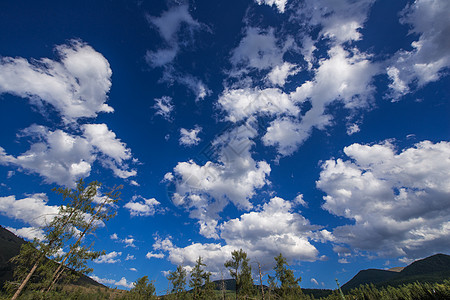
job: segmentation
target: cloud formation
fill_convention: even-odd
[[[180,48],[179,45],[179,40],[182,35],[177,35],[181,28],[181,24],[186,24],[185,29],[187,33],[186,36],[192,36],[193,31],[199,28],[200,24],[195,20],[192,17],[189,12],[189,7],[186,3],[182,5],[175,6],[164,12],[160,17],[156,17],[148,15],[147,18],[148,22],[157,28],[161,36],[168,46],[168,47],[153,52],[151,51],[147,51],[146,58],[147,62],[152,66],[156,67],[160,67],[170,63],[174,60]]]
[[[192,160],[178,163],[172,172],[166,174],[165,179],[172,184],[173,190],[171,197],[174,204],[190,210],[190,216],[200,220],[200,233],[207,237],[218,237],[215,231],[218,215],[229,202],[241,209],[250,209],[252,205],[249,200],[255,195],[255,191],[268,183],[266,177],[270,172],[270,166],[264,161],[255,162],[249,151],[253,144],[251,140],[257,132],[250,124],[242,125],[224,133],[212,142],[212,150],[218,157],[218,162],[208,161],[202,166]],[[230,190],[230,186],[236,187]]]
[[[323,208],[335,215],[344,217],[353,221],[355,225],[346,225],[335,228],[333,234],[338,242],[349,245],[354,249],[373,252],[381,256],[405,256],[409,258],[417,258],[448,249],[450,237],[449,207],[450,191],[450,142],[433,143],[428,141],[423,141],[398,153],[393,146],[387,142],[381,144],[369,145],[353,144],[343,149],[349,160],[331,159],[323,163],[320,177],[316,186],[325,192]]]
[[[44,111],[44,107],[51,105],[61,116],[65,122],[74,122],[81,118],[94,118],[101,112],[113,112],[113,108],[106,104],[107,96],[111,86],[111,79],[112,71],[107,60],[90,46],[78,40],[71,40],[68,44],[57,46],[56,51],[59,60],[53,60],[46,58],[29,61],[23,58],[2,57],[0,61],[0,93],[9,93],[19,97],[26,98],[33,104]]]
[[[180,136],[179,141],[180,145],[183,145],[188,147],[193,146],[198,144],[201,140],[197,135],[201,132],[202,128],[198,126],[195,126],[195,128],[190,130],[183,128],[180,129]]]
[[[121,261],[120,260],[118,257],[122,256],[122,252],[118,252],[114,251],[109,253],[108,253],[101,256],[94,260],[95,263],[100,264],[106,263],[107,264],[113,264]]]
[[[220,238],[224,240],[226,244],[214,243],[194,243],[185,247],[176,247],[170,238],[163,239],[156,238],[153,248],[160,251],[165,251],[169,253],[168,258],[175,265],[183,264],[184,266],[193,267],[199,255],[203,258],[210,271],[219,272],[223,269],[223,263],[230,258],[232,250],[243,249],[253,260],[259,261],[267,271],[273,266],[275,256],[282,252],[289,262],[314,261],[319,259],[318,250],[311,244],[312,240],[317,241],[321,240],[326,241],[327,231],[318,226],[313,225],[299,213],[294,212],[294,203],[275,196],[259,210],[245,213],[238,218],[227,221],[220,225]]]
[[[86,124],[81,127],[84,132],[83,135],[73,135],[59,129],[52,131],[45,126],[33,125],[25,129],[21,133],[21,137],[30,137],[37,142],[31,144],[30,149],[16,157],[6,154],[4,149],[0,146],[0,164],[16,166],[21,170],[38,174],[44,178],[46,182],[73,187],[77,179],[88,177],[93,163],[98,160],[107,168],[111,169],[117,177],[126,178],[136,175],[136,170],[129,170],[129,166],[123,162],[131,159],[131,152],[124,143],[117,139],[114,133],[107,128],[106,124]]]
[[[387,73],[391,81],[389,86],[392,92],[390,96],[393,100],[398,100],[413,89],[422,87],[428,83],[439,80],[444,74],[444,70],[450,67],[450,43],[448,37],[450,33],[450,21],[446,12],[450,10],[450,3],[445,0],[432,1],[428,0],[418,0],[411,4],[406,6],[402,13],[401,23],[411,26],[410,33],[419,34],[419,39],[411,44],[413,50],[410,51],[400,50],[394,57],[391,64],[387,67]]]
[[[147,199],[141,196],[133,196],[131,201],[125,204],[124,207],[128,209],[129,210],[132,217],[137,216],[152,216],[155,214],[160,203],[154,198]]]
[[[173,102],[171,97],[167,96],[162,96],[164,97],[154,99],[155,103],[153,107],[156,111],[154,114],[159,115],[168,121],[172,121],[172,112],[174,108]]]

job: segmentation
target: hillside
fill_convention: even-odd
[[[394,268],[390,270],[369,269],[360,271],[352,279],[342,286],[342,290],[347,291],[357,287],[362,284],[369,284],[371,283],[378,287],[390,285],[392,286],[396,286],[417,281],[422,282],[439,282],[450,277],[450,256],[443,254],[437,254],[432,256],[416,261],[404,268]]]
[[[4,227],[0,226],[0,289],[2,289],[4,282],[12,279],[13,273],[13,265],[8,261],[13,257],[17,255],[20,251],[20,246],[26,242],[26,241],[18,237]],[[73,284],[81,286],[98,286],[103,287],[105,286],[95,281],[87,276],[83,275]]]

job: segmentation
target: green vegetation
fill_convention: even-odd
[[[50,291],[62,280],[69,282],[73,281],[81,275],[93,271],[87,267],[87,261],[98,257],[104,252],[92,251],[92,244],[87,246],[82,243],[84,237],[95,232],[99,224],[115,216],[110,205],[117,202],[120,194],[117,190],[122,187],[113,188],[98,202],[97,197],[98,190],[101,184],[95,181],[86,186],[83,180],[78,180],[76,189],[54,189],[55,192],[61,195],[65,203],[59,207],[58,214],[47,224],[42,228],[44,232],[44,239],[40,241],[36,239],[31,243],[25,243],[21,245],[19,254],[10,260],[14,266],[13,279],[6,282],[5,287],[7,293],[12,294],[12,300],[17,299],[22,292],[27,289],[33,292],[40,290],[40,294],[47,299]],[[67,247],[69,251],[61,256],[57,255],[58,251]]]
[[[229,270],[230,274],[236,283],[236,299],[239,299],[239,297],[244,297],[244,296],[253,294],[253,280],[251,271],[251,267],[249,264],[249,258],[247,258],[247,253],[241,249],[238,251],[236,250],[232,252],[232,258],[225,262],[224,266]]]

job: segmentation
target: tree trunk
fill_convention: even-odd
[[[53,280],[46,292],[49,292],[53,287],[59,278],[62,272],[60,272],[61,269],[64,265],[66,261],[74,250],[79,244],[81,240],[92,225],[93,222],[103,207],[105,205],[108,198],[107,197],[95,214],[92,218],[87,226],[83,232],[79,237],[74,245],[71,249],[66,255],[63,260],[60,264],[57,269],[54,273],[52,277]]]
[[[11,299],[12,300],[13,300],[17,299],[20,294],[26,285],[37,268],[41,260],[41,256],[36,262],[30,271],[27,276],[23,281],[18,289],[14,295]]]

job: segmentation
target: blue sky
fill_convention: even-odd
[[[248,253],[254,267],[259,261],[267,275],[273,266],[273,257],[282,252],[302,281],[303,288],[335,288],[335,278],[344,283],[361,269],[403,266],[418,258],[450,250],[450,163],[449,88],[450,45],[448,41],[450,3],[444,0],[390,1],[381,0],[343,1],[319,0],[169,1],[1,1],[0,10],[0,224],[26,238],[39,237],[41,227],[62,202],[51,190],[55,186],[73,187],[76,179],[99,180],[106,186],[124,185],[117,216],[96,232],[95,248],[108,253],[93,263],[93,278],[112,287],[127,288],[138,278],[148,274],[162,294],[168,286],[164,275],[181,263],[189,270],[200,254],[216,279],[225,271],[223,264],[233,250],[241,248]]]

